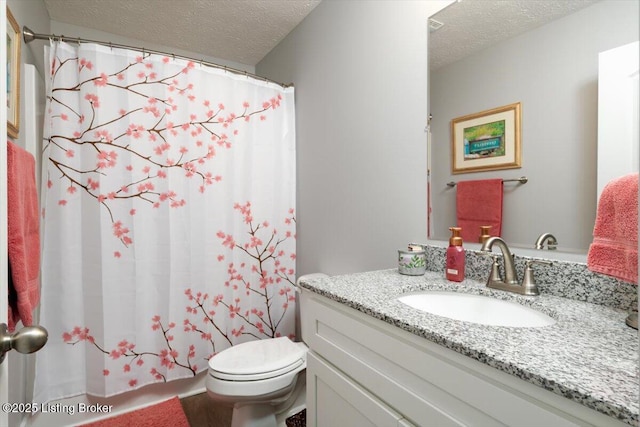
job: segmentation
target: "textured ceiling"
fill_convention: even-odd
[[[321,0],[44,0],[52,20],[94,29],[127,37],[252,66],[256,64],[319,4]],[[446,25],[431,34],[429,48],[431,69],[435,69],[503,40],[545,24],[596,2],[596,0],[460,0],[433,17]]]
[[[252,66],[257,63],[270,51],[318,5],[321,0],[133,0],[44,0],[50,19],[167,46]]]
[[[451,5],[431,18],[445,24],[439,29],[431,33],[429,43],[429,53],[430,69],[434,70],[463,58],[471,54],[498,42],[515,36],[572,13],[597,2],[597,0],[461,0]]]

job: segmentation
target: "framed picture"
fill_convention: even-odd
[[[452,167],[452,174],[454,174],[516,168],[521,168],[521,103],[512,104],[453,119],[451,123]]]
[[[20,30],[19,26],[8,7],[6,8],[7,22],[7,67],[6,71],[7,75],[7,133],[10,138],[18,138],[19,129],[20,107],[20,81],[21,49]]]

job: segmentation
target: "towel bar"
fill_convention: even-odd
[[[517,179],[506,179],[502,181],[504,182],[519,182],[520,184],[524,184],[528,182],[528,178],[524,176],[521,177]],[[455,187],[457,183],[452,181],[446,184],[449,187]]]

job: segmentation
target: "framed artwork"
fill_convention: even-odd
[[[451,121],[452,169],[453,174],[517,168],[521,168],[521,107],[520,102],[456,118]]]
[[[10,138],[18,138],[19,129],[20,107],[20,81],[21,49],[20,30],[19,26],[8,7],[6,8],[7,22],[6,28],[7,34],[7,70],[7,133]]]

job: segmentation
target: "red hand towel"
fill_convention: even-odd
[[[17,322],[21,320],[26,327],[33,323],[32,312],[39,301],[39,277],[40,255],[39,222],[39,213],[35,177],[35,159],[30,153],[9,141],[7,145],[7,194],[8,200],[7,213],[8,253],[11,275],[10,282],[13,286],[9,290],[8,325],[9,330],[13,331]]]
[[[589,250],[587,258],[587,267],[592,271],[612,276],[625,281],[637,284],[638,274],[638,174],[634,173],[613,180],[604,187],[599,200],[593,234],[594,238]]]
[[[480,236],[480,226],[491,226],[490,233],[491,236],[501,236],[503,198],[503,183],[502,179],[491,179],[485,180],[462,181],[457,184],[457,195],[456,199],[457,213],[457,226],[463,228],[461,233],[463,241],[477,243]]]

